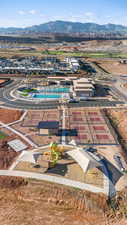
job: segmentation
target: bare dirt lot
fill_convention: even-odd
[[[4,109],[0,108],[0,121],[4,123],[10,123],[20,119],[20,118],[22,115],[24,113],[18,110],[16,110]]]
[[[127,126],[126,128],[127,120],[127,109],[110,109],[112,110],[107,110],[107,112],[112,120],[118,131],[120,135],[127,144]]]
[[[106,60],[97,59],[99,60],[92,59],[89,61],[93,60],[92,61],[96,62],[99,66],[100,67],[109,73],[111,73],[117,75],[117,74],[126,75],[127,73],[127,64],[123,64],[121,63],[117,60],[112,60],[106,59],[108,60],[104,59]]]
[[[8,188],[0,189],[0,197],[1,201],[0,210],[0,224],[5,225],[36,225],[34,224],[43,225],[61,225],[59,224],[68,225],[94,225],[95,223],[99,225],[105,221],[104,211],[107,207],[106,200],[105,196],[98,195],[94,195],[88,192],[86,194],[78,190],[74,190],[69,188],[61,187],[57,185],[34,181],[24,186],[25,182],[20,179],[18,184],[18,178],[11,178],[10,182],[4,178],[2,178],[2,183],[4,179],[4,180],[7,185],[3,185],[9,187],[10,187],[10,191]],[[12,184],[13,189],[12,189],[10,184]],[[15,188],[13,187],[16,182]]]
[[[104,195],[98,194],[93,194],[89,192],[82,191],[58,185],[55,185],[50,183],[33,180],[25,180],[21,178],[1,177],[0,188],[0,197],[1,201],[0,208],[0,224],[3,225],[61,225],[59,224],[68,225],[126,225],[125,210],[127,199],[127,192],[126,190],[118,195],[121,196],[120,200],[113,200],[114,204],[119,204],[119,207],[113,211],[107,204],[107,199]]]

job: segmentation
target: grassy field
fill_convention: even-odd
[[[0,131],[0,140],[4,139],[4,137],[5,139],[7,135]]]
[[[72,52],[56,51],[43,51],[42,54],[53,55],[58,55],[69,56],[82,57],[101,58],[125,58],[127,57],[127,53],[111,53],[103,52],[105,53],[101,52]]]
[[[100,52],[76,52],[78,51],[73,52],[57,51],[46,51],[36,50],[28,51],[24,50],[24,51],[8,49],[0,49],[0,53],[1,57],[5,57],[20,56],[34,56],[39,57],[52,55],[61,56],[65,56],[80,57],[97,58],[127,58],[127,53],[116,53]]]

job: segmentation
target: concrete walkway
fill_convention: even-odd
[[[62,108],[63,112],[62,113],[62,127],[63,131],[65,130],[66,126],[66,109],[64,105]],[[63,132],[62,136],[62,144],[65,145],[66,143],[66,138]]]
[[[85,190],[95,193],[103,193],[107,195],[109,195],[109,193],[105,192],[106,190],[95,186],[83,183],[76,181],[71,180],[64,178],[54,176],[43,174],[27,172],[22,171],[8,170],[0,170],[0,176],[8,176],[19,177],[28,178],[37,179],[39,180],[51,182],[72,187],[82,189],[80,190]]]
[[[32,146],[36,148],[37,148],[37,145],[31,141],[31,140],[26,137],[21,133],[20,132],[15,130],[14,128],[10,127],[6,124],[4,124],[4,123],[0,121],[0,125],[3,125],[1,126],[11,131],[19,136],[28,143]]]

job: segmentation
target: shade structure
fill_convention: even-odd
[[[70,145],[77,146],[77,144],[75,140],[71,140],[69,143]]]
[[[19,162],[20,161],[27,162],[31,163],[36,164],[38,159],[41,154],[42,153],[37,152],[33,152],[23,151],[20,156]]]
[[[22,141],[18,139],[15,139],[7,143],[14,151],[19,152],[27,149],[27,147]]]
[[[59,122],[57,121],[40,121],[37,127],[39,129],[58,129],[59,127]]]
[[[75,149],[71,151],[68,151],[67,154],[73,158],[80,166],[83,170],[85,174],[89,169],[101,167],[102,166],[101,159],[93,154],[91,153],[89,153],[85,151],[82,149]]]

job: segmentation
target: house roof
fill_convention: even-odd
[[[37,127],[39,129],[55,129],[59,128],[59,122],[57,121],[40,121]]]

